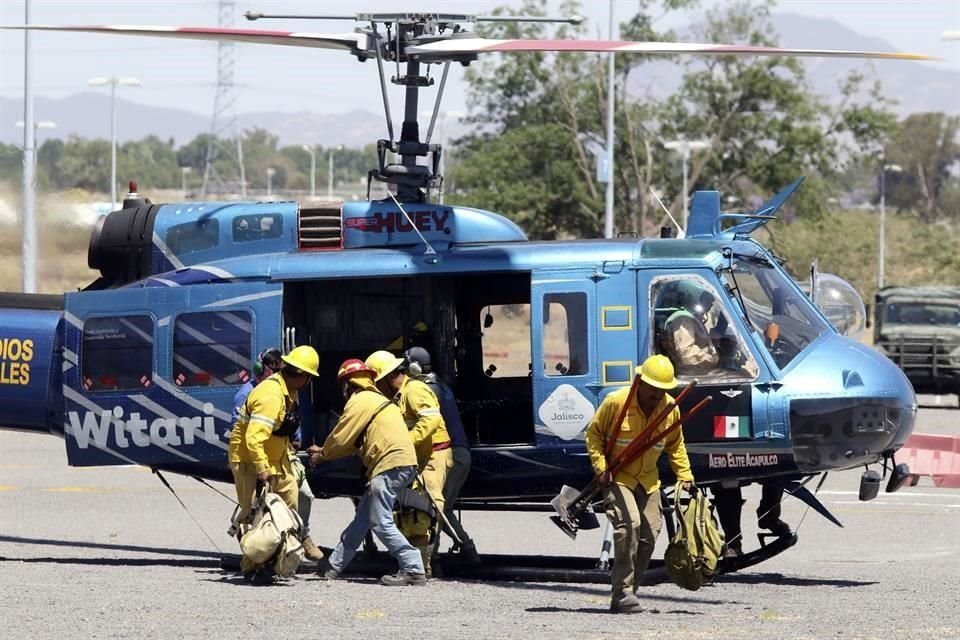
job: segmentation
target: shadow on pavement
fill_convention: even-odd
[[[828,586],[839,587],[859,587],[875,585],[879,581],[866,581],[839,579],[813,578],[807,578],[792,576],[787,576],[777,573],[750,573],[746,574],[732,573],[723,575],[717,578],[716,583],[763,584],[774,584],[783,586],[816,587]]]
[[[84,541],[61,540],[40,538],[34,538],[0,535],[0,543],[4,543],[79,548],[101,549],[181,556],[209,558],[219,564],[219,560],[222,554],[216,551],[207,551],[158,547],[104,543],[99,543]]]
[[[34,557],[20,558],[0,556],[0,562],[37,563],[88,565],[105,566],[119,566],[123,567],[136,566],[160,566],[183,567],[219,567],[219,562],[213,559],[209,560],[166,558],[97,558],[57,557]]]
[[[588,607],[572,608],[567,608],[551,606],[543,607],[530,607],[524,610],[531,613],[579,613],[600,614],[615,615],[607,608]],[[640,615],[647,614],[694,615],[705,615],[701,612],[697,612],[685,610],[674,610],[662,611],[658,609],[643,608],[637,613]]]

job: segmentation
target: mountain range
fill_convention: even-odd
[[[882,81],[885,94],[898,102],[895,110],[900,116],[922,112],[960,113],[960,71],[903,61],[878,61],[871,63],[860,60],[805,58],[808,78],[815,92],[832,101],[839,99],[839,84],[851,69],[860,69]],[[278,135],[281,145],[323,140],[324,145],[364,146],[385,135],[383,116],[379,112],[356,110],[337,114],[319,113],[305,110],[296,112],[277,111],[244,113],[239,116],[242,128],[261,127]],[[151,106],[117,97],[119,141],[138,139],[151,134],[173,139],[181,145],[210,128],[210,115],[180,109]],[[48,137],[64,138],[73,134],[88,138],[108,138],[110,99],[105,93],[85,92],[62,98],[35,97],[35,113],[58,124],[55,131],[39,130],[40,141]],[[861,35],[836,21],[786,14],[772,16],[772,24],[779,36],[780,45],[786,47],[855,49],[881,51],[895,51],[886,41]],[[649,92],[656,96],[668,95],[678,87],[680,76],[676,63],[663,61],[644,64],[631,88],[634,92]],[[0,98],[0,123],[22,121],[22,98]],[[22,133],[14,127],[0,126],[0,143],[22,144]],[[450,138],[460,133],[453,123],[448,123]]]

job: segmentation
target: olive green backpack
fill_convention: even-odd
[[[685,509],[681,509],[679,497],[681,492],[679,485],[675,493],[675,513],[678,514],[679,527],[675,536],[669,545],[664,558],[667,572],[673,582],[682,588],[693,591],[710,582],[715,575],[724,545],[724,536],[717,523],[713,506],[703,490],[694,490]]]

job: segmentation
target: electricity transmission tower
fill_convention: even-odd
[[[217,83],[201,193],[202,198],[209,194],[240,193],[241,197],[246,197],[246,186],[241,134],[237,112],[236,93],[234,82],[234,44],[227,42],[218,42],[218,55]],[[234,26],[235,0],[219,0],[218,26],[222,28]],[[229,170],[224,170],[224,164],[220,163],[223,176],[214,164],[217,159],[228,159],[231,165]]]

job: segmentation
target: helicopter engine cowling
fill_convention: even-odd
[[[142,205],[115,211],[99,218],[92,232],[88,248],[88,267],[101,271],[101,278],[87,289],[99,289],[113,287],[136,281],[151,275],[153,234],[156,219],[162,205]]]

